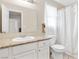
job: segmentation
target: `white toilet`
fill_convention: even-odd
[[[56,43],[56,36],[52,36],[52,39],[50,39],[50,44],[51,46],[50,51],[50,55],[51,59],[63,59],[63,53],[65,49],[63,45],[57,44]]]
[[[51,55],[51,59],[63,59],[63,55],[64,49],[65,49],[63,45],[56,44],[52,46],[51,45],[51,50],[52,54]]]

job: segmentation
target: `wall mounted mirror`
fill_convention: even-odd
[[[11,33],[11,32],[13,33],[18,32],[16,33],[21,32],[36,32],[37,30],[37,14],[35,10],[30,8],[26,8],[19,6],[11,4],[5,3],[7,4],[1,4],[0,7],[1,7],[0,10],[0,33]]]

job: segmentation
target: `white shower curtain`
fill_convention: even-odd
[[[57,32],[57,38],[59,43],[64,45],[65,47],[65,52],[68,54],[76,56],[77,54],[77,50],[78,36],[77,38],[78,33],[77,30],[78,32],[77,27],[78,26],[77,23],[78,25],[77,21],[78,23],[77,16],[77,3],[76,3],[72,5],[58,10],[58,16],[57,29],[58,27]]]

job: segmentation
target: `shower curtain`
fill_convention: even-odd
[[[76,3],[74,4],[73,4],[64,8],[60,9],[58,9],[58,14],[57,27],[57,35],[58,43],[63,44],[65,47],[65,52],[70,55],[73,55],[75,58],[77,55],[77,51],[78,53],[77,49],[78,41],[78,29],[77,31],[78,26],[77,28],[78,24],[77,21],[78,23],[77,14],[77,3]]]

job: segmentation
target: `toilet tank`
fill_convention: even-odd
[[[54,34],[50,40],[50,46],[54,45],[56,42],[56,35],[55,36]]]

